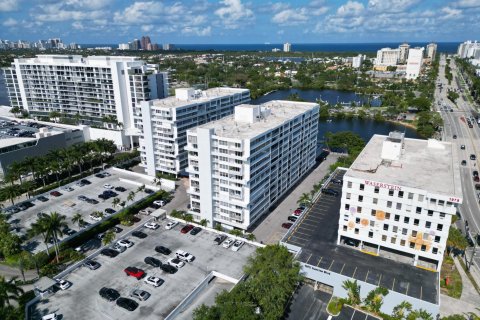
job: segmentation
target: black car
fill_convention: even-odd
[[[461,163],[462,166],[466,166],[467,163],[466,160],[462,160]]]
[[[99,173],[94,175],[96,176],[94,177],[100,178],[104,178],[105,176],[103,174]]]
[[[153,190],[146,188],[145,190],[144,188],[144,192],[148,194],[152,194],[155,192]]]
[[[471,154],[470,156],[470,160],[476,160],[476,155],[475,154]]]
[[[133,300],[128,298],[120,297],[116,302],[117,305],[129,311],[133,311],[138,307],[138,303],[137,302]]]
[[[479,176],[479,175],[478,171],[474,170],[476,171],[473,171],[473,176],[475,177]]]
[[[219,235],[214,239],[214,243],[218,245],[219,245],[228,237],[225,235]]]
[[[195,235],[199,233],[199,232],[203,229],[199,227],[195,227],[191,230],[190,234]]]
[[[23,210],[27,210],[29,208],[34,206],[34,204],[28,201],[22,203],[17,205],[19,209],[23,211]]]
[[[63,228],[62,233],[66,235],[72,235],[76,233],[77,232],[73,230],[68,227],[64,227],[66,228]]]
[[[113,229],[112,230],[116,233],[119,233],[123,231],[123,229],[119,227],[115,226],[111,228]]]
[[[106,212],[104,213],[110,214],[114,214],[116,211],[114,209],[110,208],[106,208],[104,211]]]
[[[86,201],[89,199],[86,197],[87,196],[81,195],[77,197],[78,200],[82,201]]]
[[[170,274],[173,274],[177,272],[178,270],[177,268],[168,264],[162,264],[160,267],[162,271],[166,272]]]
[[[112,258],[116,257],[119,253],[118,251],[108,248],[104,249],[101,252],[102,255]]]
[[[103,194],[108,196],[111,197],[115,197],[119,195],[115,192],[110,190],[105,190],[103,193]]]
[[[156,246],[155,249],[156,252],[166,255],[169,255],[171,252],[171,250],[163,246]]]
[[[99,194],[98,197],[99,198],[105,200],[109,199],[111,197],[107,195],[102,193],[103,194]]]
[[[101,264],[95,261],[91,260],[86,260],[83,265],[88,268],[92,270],[94,270],[98,269],[101,265]]]
[[[85,221],[82,221],[79,223],[81,228],[85,228],[91,225],[90,223]]]
[[[126,188],[119,186],[117,188],[116,186],[114,190],[120,192],[125,192],[126,190]]]
[[[142,239],[146,238],[147,236],[148,235],[143,232],[139,231],[134,231],[133,233],[132,231],[132,236]]]
[[[453,135],[453,139],[457,139],[457,135]]]
[[[351,238],[345,240],[345,244],[350,246],[357,247],[358,247],[359,243],[359,241],[358,240],[350,239]]]
[[[332,177],[331,182],[335,184],[340,184],[340,186],[343,182],[341,179],[333,178]]]
[[[145,263],[152,266],[153,267],[161,267],[162,265],[161,261],[153,257],[149,257],[151,256],[147,257],[144,260]]]
[[[86,203],[92,204],[96,204],[100,203],[95,199],[92,199],[90,198],[84,201],[88,202]]]
[[[105,287],[102,287],[99,292],[100,296],[108,301],[114,301],[120,297],[120,295],[118,291],[114,289]]]
[[[90,181],[86,179],[83,179],[79,181],[85,185],[89,185],[92,183]]]
[[[286,219],[289,221],[295,222],[298,218],[297,216],[290,216]]]
[[[38,198],[37,196],[37,200],[42,201],[40,202],[45,202],[49,200],[47,197],[43,196],[39,196]]]
[[[322,189],[322,193],[327,195],[331,195],[337,197],[339,193],[338,192],[338,191],[332,189],[328,189],[328,188],[326,189]]]

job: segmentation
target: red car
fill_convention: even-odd
[[[300,209],[296,209],[294,212],[294,214],[299,215],[304,211]]]
[[[474,176],[473,179],[475,182],[480,182],[480,180],[479,176]]]
[[[181,233],[184,234],[185,234],[192,230],[194,227],[195,226],[189,224],[185,226],[181,229]]]
[[[51,194],[49,195],[53,196],[58,197],[62,195],[59,191],[53,191],[49,193]]]
[[[128,267],[123,271],[125,272],[127,276],[132,276],[138,279],[138,280],[144,277],[145,273],[143,270],[135,267]]]
[[[296,211],[292,214],[295,216],[299,217],[301,214],[301,212],[297,213]]]
[[[282,227],[286,229],[288,229],[294,224],[290,223],[282,223]]]

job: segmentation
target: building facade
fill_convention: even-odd
[[[271,101],[261,105],[241,105],[236,107],[234,115],[187,131],[188,171],[190,178],[190,187],[188,191],[190,198],[190,212],[195,220],[207,219],[209,227],[220,224],[226,228],[236,228],[245,230],[257,220],[311,169],[315,163],[318,127],[319,106],[313,103],[282,101]]]
[[[291,50],[291,44],[287,42],[288,43],[284,43],[283,47],[283,51],[286,52],[290,52]]]
[[[400,49],[383,48],[377,51],[377,55],[375,65],[382,66],[394,66],[398,64],[400,59]]]
[[[203,91],[190,88],[186,89],[176,89],[174,96],[163,99],[149,101],[140,103],[141,115],[138,119],[141,123],[141,129],[143,133],[140,139],[140,148],[142,163],[145,167],[148,175],[155,176],[156,171],[178,175],[183,173],[188,164],[187,153],[183,148],[187,145],[186,130],[224,117],[232,114],[235,106],[250,101],[250,91],[246,89],[222,88],[214,88]]]
[[[424,50],[423,46],[422,48],[413,48],[409,49],[408,59],[407,60],[406,75],[406,79],[413,79],[411,80],[417,79],[421,71],[423,63]]]
[[[404,64],[407,62],[408,56],[408,51],[410,47],[410,45],[406,43],[404,43],[399,46],[400,51],[399,62],[399,63]]]
[[[480,58],[480,43],[476,41],[467,41],[465,42],[460,44],[457,51],[457,55],[461,58],[472,58],[472,57],[477,59]],[[475,55],[478,54],[477,58]]]
[[[362,65],[365,58],[365,56],[360,54],[359,55],[352,58],[352,67],[355,68],[361,68]]]
[[[168,97],[168,78],[167,73],[158,71],[155,66],[149,65],[135,57],[92,56],[84,58],[78,55],[39,55],[35,58],[21,59],[15,59],[11,67],[5,69],[6,84],[11,104],[28,111],[32,116],[47,117],[53,112],[57,112],[63,116],[89,123],[99,124],[112,129],[117,129],[120,122],[127,135],[138,136],[140,131],[136,127],[134,117],[136,104],[140,101]]]
[[[435,43],[429,43],[426,48],[426,53],[425,51],[426,57],[427,58],[431,59],[429,60],[434,60],[437,52],[437,44]]]
[[[395,253],[410,259],[414,265],[424,266],[436,270],[440,270],[445,250],[452,217],[456,214],[456,206],[462,202],[462,193],[458,168],[453,165],[454,151],[451,143],[434,140],[405,139],[403,133],[393,132],[388,136],[374,135],[344,176],[343,181],[339,223],[338,244],[347,239],[353,239],[360,242],[360,247],[368,246],[375,249],[377,253],[381,250]]]

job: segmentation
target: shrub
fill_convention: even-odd
[[[343,307],[345,301],[344,300],[337,297],[332,297],[327,307],[327,310],[331,315],[336,316],[338,315]]]

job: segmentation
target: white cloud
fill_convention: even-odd
[[[118,11],[114,13],[114,22],[121,24],[141,24],[146,22],[148,23],[154,20],[156,16],[166,13],[165,8],[162,3],[150,1],[148,2],[136,2],[131,5],[127,7],[122,11]]]
[[[17,25],[18,24],[17,20],[16,20],[12,18],[8,18],[4,21],[3,21],[2,25],[6,27],[13,27]]]
[[[76,21],[72,23],[72,27],[77,30],[83,30],[84,28],[83,24],[81,23],[83,22],[77,21]]]
[[[253,11],[242,4],[241,0],[223,0],[221,2],[223,6],[215,11],[215,15],[219,16],[225,28],[230,29],[236,29],[240,27],[241,23],[245,23],[251,21],[254,17]]]
[[[94,10],[103,8],[107,6],[111,3],[112,3],[112,0],[66,0],[62,3],[69,6],[73,6],[79,8],[93,9]],[[61,1],[58,2],[61,3]]]
[[[187,34],[189,34],[199,36],[207,36],[211,35],[211,27],[209,26],[204,28],[194,27],[187,27],[183,28],[182,33]]]
[[[340,16],[353,16],[358,15],[364,11],[364,6],[362,3],[355,1],[348,1],[348,2],[341,6],[337,9],[337,15]]]
[[[141,27],[142,31],[147,32],[151,31],[154,27],[154,26],[150,24],[151,25],[144,25]]]
[[[72,3],[68,1],[64,2],[52,3],[48,4],[44,4],[37,6],[34,11],[33,9],[31,14],[33,18],[39,21],[46,22],[56,22],[72,20],[78,21],[85,20],[92,20],[104,18],[106,16],[106,12],[99,10],[86,10],[85,8],[81,8]]]
[[[480,0],[460,0],[453,3],[454,6],[462,8],[471,8],[480,7]]]
[[[404,12],[410,8],[414,5],[420,1],[418,0],[368,0],[368,9],[380,13],[387,13]]]
[[[274,15],[272,19],[273,22],[282,25],[297,25],[305,22],[308,20],[308,16],[306,10],[303,8],[299,9],[287,9],[279,12]]]
[[[449,6],[441,8],[441,11],[443,14],[441,18],[444,19],[458,18],[459,17],[462,15],[462,10],[454,8],[448,7]]]
[[[0,3],[0,12],[4,12],[13,11],[17,9],[18,7],[18,0],[1,0]]]

